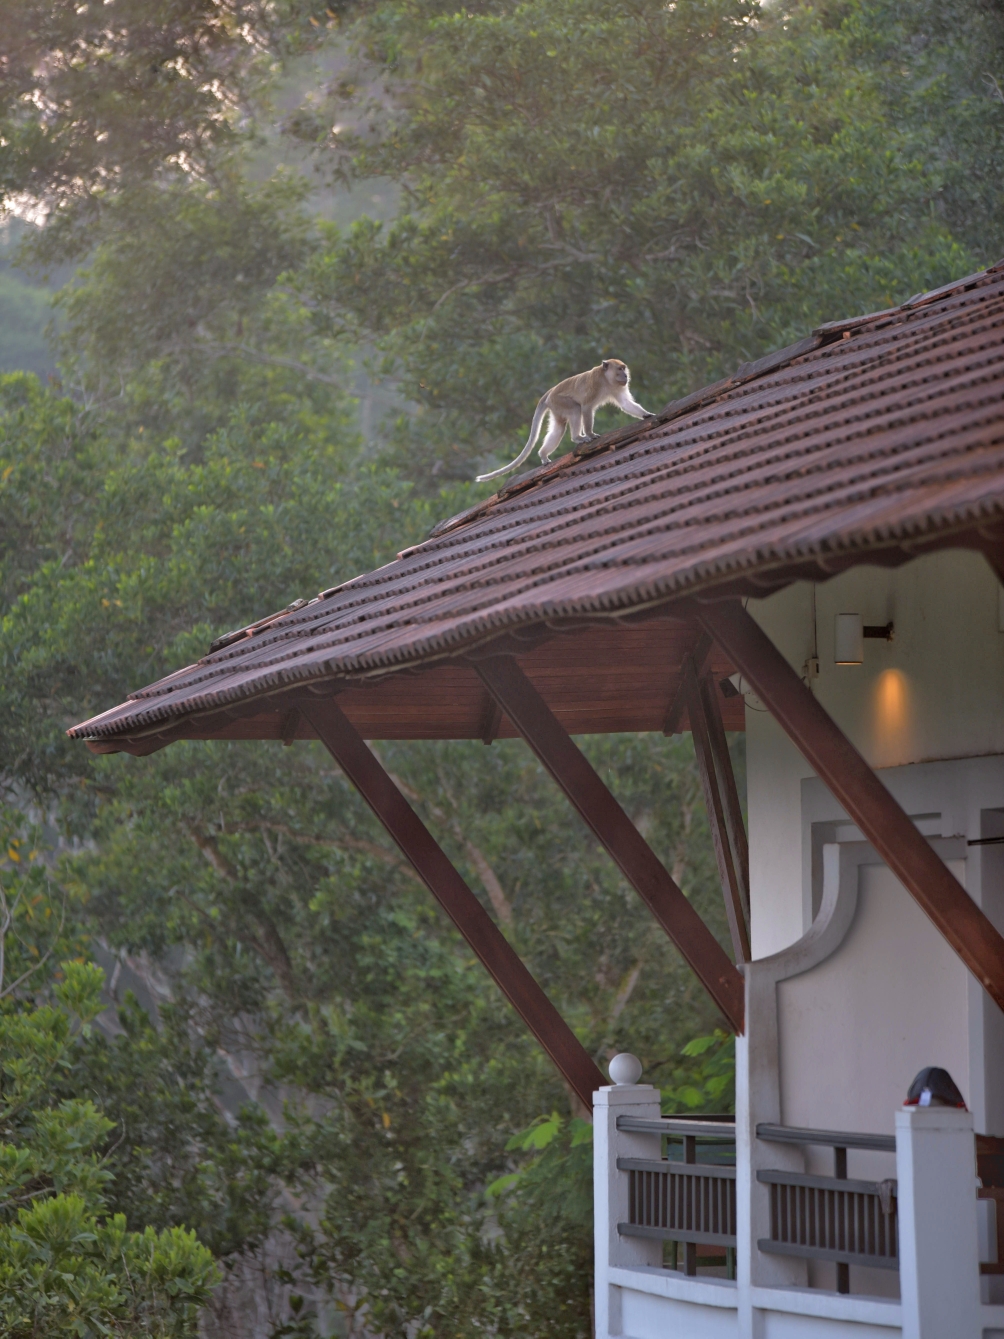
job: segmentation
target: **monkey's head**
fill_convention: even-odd
[[[604,359],[601,365],[603,373],[612,384],[625,387],[629,382],[630,375],[628,366],[619,359]]]

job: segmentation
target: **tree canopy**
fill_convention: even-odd
[[[874,48],[882,30],[864,6],[769,8],[733,0],[655,6],[544,0],[500,11],[449,14],[410,9],[363,20],[370,57],[388,65],[403,85],[403,108],[382,134],[349,133],[318,150],[349,174],[390,176],[407,188],[408,211],[388,229],[362,220],[345,235],[332,233],[308,269],[306,293],[337,318],[346,309],[371,338],[381,339],[422,412],[401,429],[401,447],[435,452],[447,471],[467,478],[473,456],[484,460],[504,430],[526,420],[535,398],[566,373],[612,354],[626,359],[651,402],[665,402],[799,337],[833,312],[885,306],[969,270],[977,261],[938,208],[948,175],[918,124],[890,119],[889,108],[908,95],[912,71],[900,72]]]

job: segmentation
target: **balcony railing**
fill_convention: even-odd
[[[756,1135],[765,1142],[833,1147],[835,1174],[831,1177],[764,1168],[755,1174],[770,1196],[770,1235],[756,1242],[762,1252],[835,1262],[837,1268],[837,1290],[850,1292],[850,1264],[896,1271],[899,1267],[897,1181],[848,1179],[847,1151],[857,1149],[896,1153],[895,1136],[759,1124]],[[721,1265],[723,1249],[727,1275],[733,1278],[736,1240],[735,1122],[729,1117],[619,1118],[616,1123],[618,1131],[661,1135],[665,1156],[659,1159],[618,1157],[616,1167],[628,1176],[628,1218],[616,1226],[620,1235],[662,1240],[670,1244],[670,1268],[679,1267],[678,1247],[683,1246],[683,1272],[695,1276],[699,1265]],[[996,1213],[1004,1220],[1004,1141],[977,1136],[978,1165],[982,1182],[979,1197],[996,1200]],[[982,1264],[983,1273],[1004,1272],[1004,1263]],[[998,1256],[1004,1255],[1004,1222],[997,1231]]]
[[[1004,1139],[974,1135],[972,1114],[963,1108],[906,1106],[894,1111],[895,1136],[756,1123],[751,1147],[731,1117],[660,1117],[658,1091],[650,1085],[624,1083],[599,1089],[594,1110],[596,1321],[598,1339],[659,1339],[679,1333],[749,1334],[776,1312],[793,1335],[824,1327],[832,1335],[913,1327],[938,1336],[978,1336],[999,1329],[1004,1300],[1004,1232],[996,1232],[998,1212],[1004,1227]],[[833,1166],[805,1163],[801,1152],[811,1145],[833,1148]],[[873,1175],[874,1181],[848,1177],[849,1151],[872,1150],[853,1171]],[[851,1273],[860,1297],[841,1299],[828,1290],[850,1291]],[[750,1287],[735,1286],[737,1254],[740,1278]],[[900,1291],[900,1306],[887,1295]]]
[[[896,1153],[895,1136],[808,1129],[767,1124],[757,1125],[757,1137],[766,1142],[829,1146],[834,1148],[835,1176],[826,1177],[772,1169],[758,1170],[756,1180],[770,1188],[770,1236],[757,1241],[762,1252],[837,1262],[837,1292],[850,1292],[849,1264],[895,1270],[899,1269],[897,1202],[897,1182],[893,1179],[879,1181],[850,1180],[847,1176],[847,1149],[852,1148]]]
[[[889,1269],[899,1269],[898,1250],[896,1181],[875,1182],[821,1177],[773,1170],[760,1170],[756,1180],[770,1187],[770,1237],[758,1240],[758,1247],[765,1252]]]
[[[620,1235],[653,1238],[671,1243],[670,1267],[678,1267],[678,1246],[683,1245],[684,1273],[696,1276],[698,1264],[725,1265],[728,1277],[735,1277],[736,1213],[735,1122],[729,1118],[642,1118],[623,1116],[617,1119],[617,1130],[633,1133],[655,1133],[665,1138],[666,1159],[618,1158],[616,1166],[629,1177],[628,1220],[617,1224]],[[703,1161],[697,1161],[699,1148]],[[708,1248],[718,1251],[711,1256]]]

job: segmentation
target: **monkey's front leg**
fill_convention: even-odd
[[[618,407],[624,412],[634,417],[639,419],[655,417],[651,412],[647,410],[634,400],[629,391],[625,391],[617,400]]]
[[[594,425],[595,409],[590,406],[583,406],[580,413],[577,434],[574,430],[575,426],[574,422],[572,440],[574,445],[582,445],[594,439]]]

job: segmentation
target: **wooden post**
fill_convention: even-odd
[[[693,740],[721,882],[734,953],[737,963],[749,962],[751,956],[742,889],[733,845],[727,823],[706,707],[706,696],[698,679],[693,660],[688,657],[683,663],[683,685]]]
[[[591,1110],[593,1093],[606,1083],[600,1071],[399,789],[332,698],[319,702],[302,701],[301,711],[348,778],[353,783],[410,862],[586,1108]]]
[[[735,1032],[742,1033],[744,1017],[744,979],[604,783],[568,735],[513,657],[491,656],[471,662],[504,711],[656,917],[707,990]]]
[[[785,659],[737,600],[700,607],[696,616],[723,649],[852,819],[1000,1008],[1004,1009],[1004,938],[956,880],[922,834]]]

